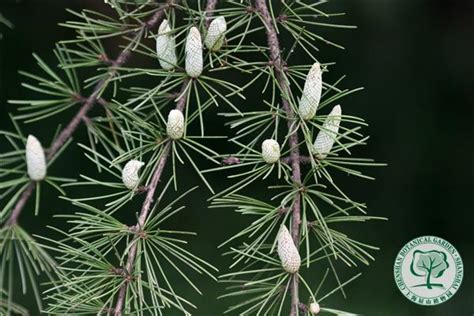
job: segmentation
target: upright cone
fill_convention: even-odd
[[[171,30],[169,25],[168,20],[164,19],[160,25],[158,31],[158,35],[156,39],[156,53],[160,64],[163,69],[168,70],[173,70],[177,62],[175,38],[170,34]]]
[[[340,105],[336,105],[332,110],[326,119],[324,123],[322,128],[318,134],[313,147],[314,153],[319,160],[325,159],[330,152],[332,148],[337,137],[340,123],[341,119],[342,111]]]
[[[168,116],[167,125],[167,133],[170,138],[176,140],[182,138],[182,137],[184,133],[184,117],[181,111],[174,109],[175,110],[171,110]]]
[[[138,160],[130,160],[125,166],[122,171],[122,180],[124,184],[128,189],[133,190],[138,186],[139,182],[139,177],[138,173],[141,168],[144,164],[144,163]]]
[[[263,141],[262,146],[262,157],[264,161],[270,164],[272,164],[276,162],[280,159],[280,145],[275,140],[271,139],[267,139]]]
[[[29,135],[27,139],[26,148],[26,152],[27,172],[31,180],[38,181],[45,179],[47,168],[45,154],[41,144],[37,138],[33,135]]]
[[[322,74],[321,69],[319,63],[314,63],[308,74],[306,79],[302,96],[299,103],[299,113],[302,119],[307,120],[312,119],[315,115],[320,102],[321,95],[322,91]]]
[[[199,77],[201,75],[203,68],[203,51],[201,37],[199,30],[195,27],[192,27],[189,32],[186,40],[185,51],[185,68],[186,72],[190,77],[195,78]]]
[[[281,225],[277,238],[278,245],[277,250],[283,268],[286,272],[291,273],[295,273],[299,270],[301,263],[301,259],[299,253],[289,232],[285,225]]]
[[[312,302],[309,306],[309,310],[312,315],[316,315],[319,314],[320,310],[320,307],[318,303],[314,302]]]
[[[225,18],[223,16],[219,16],[212,21],[209,26],[206,38],[205,39],[205,44],[208,49],[212,51],[218,51],[222,47],[224,40],[224,35],[227,30],[227,26]]]

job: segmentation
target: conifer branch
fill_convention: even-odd
[[[257,10],[261,16],[266,30],[267,38],[267,42],[270,54],[271,62],[274,68],[276,77],[281,90],[281,101],[287,117],[287,124],[290,136],[289,139],[292,174],[292,178],[294,185],[299,186],[301,185],[300,157],[298,145],[298,133],[293,130],[296,116],[289,103],[286,98],[290,95],[290,88],[284,70],[284,62],[281,55],[279,40],[267,5],[266,0],[256,0],[255,5]],[[301,219],[301,197],[300,193],[296,193],[292,211],[292,230],[291,234],[296,247],[298,248],[299,244],[300,227]],[[298,289],[298,274],[293,274],[292,279],[291,292],[292,302],[290,315],[296,315],[299,304]]]
[[[35,59],[47,76],[23,73],[36,84],[24,86],[45,96],[40,99],[10,101],[26,112],[12,117],[16,132],[0,131],[14,149],[0,156],[7,158],[0,187],[9,189],[2,196],[11,196],[0,214],[1,237],[24,255],[13,258],[6,246],[0,247],[0,256],[9,265],[0,275],[0,280],[9,299],[16,290],[18,266],[23,284],[34,276],[23,274],[25,264],[46,263],[36,274],[54,272],[52,287],[43,292],[49,307],[44,310],[37,284],[32,284],[39,310],[52,314],[163,314],[165,309],[175,308],[190,316],[188,309],[197,307],[176,291],[174,276],[167,272],[168,267],[201,295],[201,289],[188,273],[194,271],[215,279],[216,268],[179,245],[188,241],[178,236],[196,234],[192,232],[166,229],[164,222],[186,207],[174,205],[197,187],[191,188],[167,204],[168,190],[181,188],[180,165],[189,164],[212,192],[206,173],[230,170],[236,182],[210,198],[212,208],[229,208],[253,218],[251,223],[219,246],[240,242],[223,254],[232,256],[231,271],[220,276],[230,292],[219,297],[229,299],[244,298],[239,303],[230,305],[225,313],[287,315],[317,315],[320,311],[340,313],[320,302],[340,289],[360,275],[343,282],[332,262],[337,260],[351,267],[374,260],[369,252],[378,248],[350,238],[337,228],[340,222],[361,222],[380,218],[352,213],[358,210],[364,212],[365,204],[351,200],[332,179],[332,171],[372,180],[358,166],[382,166],[371,159],[353,157],[352,147],[366,144],[368,138],[360,130],[367,125],[363,119],[342,112],[338,100],[361,89],[345,89],[338,86],[343,77],[334,82],[322,77],[333,63],[320,63],[314,54],[317,41],[340,47],[319,35],[319,26],[335,27],[340,24],[319,23],[319,19],[336,16],[319,10],[312,1],[232,0],[222,2],[211,0],[193,2],[169,0],[132,3],[127,0],[106,0],[119,18],[92,11],[70,12],[80,19],[62,24],[77,31],[77,38],[60,42],[54,51],[65,79],[36,55]],[[43,183],[52,186],[65,196],[64,187],[95,188],[90,196],[63,197],[84,211],[59,215],[72,225],[69,229],[52,228],[66,237],[60,240],[39,236],[46,244],[39,244],[16,224],[29,199],[35,195],[35,214],[39,210]],[[67,147],[82,121],[87,128],[88,144],[78,144],[103,178],[81,174],[81,180],[58,177],[45,172]],[[228,123],[236,135],[228,140],[241,149],[222,155],[200,142],[224,137],[207,135],[203,112],[212,106],[225,103],[234,111],[219,114],[232,120]],[[71,108],[76,112],[65,128],[57,131],[48,150],[32,135],[24,147],[24,136],[15,119],[29,123],[41,120]],[[281,183],[267,187],[275,193],[268,202],[239,192],[270,177],[277,177]],[[266,108],[249,110],[233,101],[235,96],[247,101],[246,90],[252,86],[261,92]],[[321,271],[321,259],[328,262],[326,273],[313,290],[304,273],[315,263]],[[103,39],[125,37],[125,44],[115,59],[107,57]],[[134,53],[153,59],[151,66],[135,67],[125,65]],[[312,65],[300,64],[290,56],[300,51],[314,60]],[[92,77],[81,81],[76,70],[92,67],[97,71]],[[142,75],[150,79],[145,86],[122,84]],[[213,162],[218,166],[203,170],[193,154]],[[326,278],[331,271],[338,285],[325,294]],[[136,219],[128,223],[115,215],[122,211]],[[45,250],[58,251],[57,264]],[[327,116],[318,110],[335,103]],[[113,88],[113,102],[102,98]],[[91,111],[97,103],[101,114],[92,116]],[[189,133],[195,125],[200,128],[199,136]],[[239,84],[243,74],[251,77],[247,83]],[[212,74],[232,70],[229,77]],[[148,38],[155,39],[155,47],[148,47]],[[137,201],[140,206],[129,214]],[[92,94],[81,95],[83,88]],[[24,239],[28,247],[17,243]],[[286,49],[287,37],[292,44]]]
[[[97,103],[101,100],[100,95],[111,79],[116,75],[118,71],[117,69],[126,63],[130,57],[132,52],[131,47],[127,45],[121,52],[115,60],[111,61],[111,65],[109,75],[97,83],[93,90],[92,94],[87,98],[79,110],[69,123],[56,138],[47,153],[47,160],[50,160],[62,147],[69,138],[74,134],[81,122],[83,122],[87,114],[93,107]],[[11,214],[5,223],[5,226],[10,226],[16,224],[18,219],[24,207],[31,196],[36,186],[36,181],[31,181],[28,185],[15,205]],[[148,29],[153,27],[160,23],[164,16],[164,12],[163,8],[172,6],[177,2],[174,0],[168,0],[167,5],[159,8],[146,23],[141,26],[142,29]]]
[[[138,223],[131,228],[137,234],[137,238],[148,217],[148,216],[156,189],[169,156],[172,140],[170,140],[164,145],[161,157],[158,161],[150,183],[147,188],[147,194],[139,215]],[[128,285],[128,282],[124,282],[119,291],[116,304],[114,310],[114,315],[118,316],[122,315],[122,311]],[[133,243],[128,253],[126,267],[127,275],[131,275],[134,266],[137,249],[137,243]],[[176,107],[177,110],[183,111],[186,104],[186,98],[185,91],[188,85],[190,79],[186,79],[183,83],[180,93],[182,96],[178,101]]]
[[[172,140],[171,139],[164,145],[160,159],[158,161],[150,183],[147,189],[147,194],[139,215],[138,223],[132,228],[135,232],[137,237],[134,238],[140,238],[139,233],[147,220],[155,192],[170,153]],[[124,303],[129,281],[123,283],[119,291],[116,304],[114,310],[114,315],[118,316],[122,315]],[[187,99],[186,90],[189,84],[189,80],[195,80],[191,78],[186,78],[182,84],[179,94],[181,96],[178,100],[175,109],[184,112]],[[126,267],[125,267],[128,275],[132,274],[137,252],[137,243],[135,241],[128,251]],[[210,17],[218,2],[217,0],[209,0],[206,5],[206,17]],[[210,25],[206,21],[206,26]]]

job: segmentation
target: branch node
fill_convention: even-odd
[[[285,215],[286,213],[290,211],[291,210],[287,207],[280,207],[278,210],[278,216],[281,217]]]
[[[141,230],[140,230],[136,233],[139,238],[143,239],[147,239],[148,237],[147,233],[145,232],[147,231]]]
[[[239,164],[241,163],[240,159],[234,156],[228,156],[222,160],[222,164],[225,165],[232,165]]]
[[[136,189],[136,191],[139,195],[140,194],[147,192],[149,190],[149,186],[144,186],[142,185],[140,186]]]
[[[280,15],[275,19],[279,22],[285,22],[288,18],[288,16],[284,14],[282,14]]]
[[[305,304],[300,302],[298,306],[298,308],[299,308],[301,312],[306,313],[308,312],[308,306]]]
[[[112,274],[121,276],[125,277],[126,275],[126,270],[124,268],[120,267],[119,268],[115,267],[111,267],[109,270]]]
[[[103,54],[99,54],[97,57],[98,60],[106,64],[107,65],[112,65],[113,63],[114,62],[110,59],[108,57],[104,52]]]
[[[74,101],[79,102],[85,102],[86,100],[86,98],[85,98],[79,94],[75,93],[71,95],[71,99]]]

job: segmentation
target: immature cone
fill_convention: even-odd
[[[264,161],[270,164],[272,164],[278,161],[280,157],[280,145],[275,140],[271,139],[266,139],[262,144],[262,157]]]
[[[168,70],[172,70],[177,63],[177,58],[175,50],[176,45],[174,36],[170,34],[171,30],[168,22],[165,18],[160,25],[158,31],[158,35],[156,39],[156,53],[160,64],[163,69]]]
[[[37,138],[30,134],[27,139],[26,148],[26,153],[27,171],[29,176],[31,180],[38,181],[45,179],[47,169],[46,162],[45,154],[41,144]]]
[[[309,310],[312,315],[317,315],[320,311],[320,307],[318,303],[314,302],[309,305]]]
[[[322,128],[318,134],[314,144],[313,149],[314,153],[318,159],[325,159],[332,148],[337,137],[342,113],[340,105],[336,105],[332,110],[324,123]]]
[[[170,111],[168,116],[167,127],[167,133],[170,138],[176,140],[182,138],[182,137],[184,133],[184,117],[181,111],[175,109]]]
[[[225,18],[223,16],[219,16],[212,21],[209,26],[207,35],[205,39],[205,44],[208,49],[212,51],[217,51],[221,48],[224,41],[224,35],[227,30],[227,26]]]
[[[144,163],[138,160],[130,160],[129,163],[128,161],[122,171],[122,180],[124,184],[128,189],[133,190],[138,186],[140,180],[138,174],[139,171],[144,164]]]
[[[301,259],[299,253],[289,232],[285,225],[281,225],[277,238],[278,244],[277,251],[283,267],[286,272],[291,273],[295,273],[299,270],[301,263]]]
[[[195,78],[199,77],[201,75],[203,68],[203,51],[201,37],[199,31],[196,27],[192,27],[189,32],[186,40],[185,51],[185,68],[186,72],[190,77]]]
[[[315,116],[317,108],[319,104],[321,96],[322,88],[322,74],[321,69],[319,63],[314,63],[307,76],[302,96],[299,103],[299,113],[301,117],[305,120],[310,120]]]

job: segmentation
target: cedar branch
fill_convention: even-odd
[[[299,149],[298,133],[294,129],[296,116],[287,99],[290,94],[290,90],[284,69],[284,63],[282,58],[278,36],[274,26],[272,17],[267,6],[266,0],[255,0],[255,6],[261,17],[265,26],[267,37],[267,42],[270,54],[271,62],[274,68],[275,73],[281,92],[281,99],[282,105],[287,117],[287,124],[290,135],[289,141],[292,173],[292,180],[296,186],[301,186],[300,156]],[[299,245],[301,217],[301,195],[299,192],[295,195],[292,212],[292,237],[297,249]],[[296,273],[292,276],[291,293],[291,307],[290,316],[296,315],[299,304],[299,299],[298,288],[299,290],[298,274]]]
[[[125,267],[128,275],[132,274],[135,262],[137,250],[137,240],[148,217],[155,192],[165,166],[167,162],[171,147],[171,142],[174,141],[170,139],[163,147],[160,159],[158,161],[150,183],[147,188],[147,194],[139,215],[138,222],[132,229],[137,233],[135,240],[133,240],[127,256],[127,262]],[[120,316],[123,312],[123,307],[129,282],[131,282],[126,278],[120,289],[117,297],[117,301],[114,310],[114,316]],[[181,87],[181,91],[179,92],[180,98],[177,102],[175,109],[179,110],[183,113],[186,103],[186,90],[190,81],[195,79],[187,78],[183,83]],[[207,18],[213,13],[218,2],[217,0],[208,0],[205,11]]]
[[[93,90],[91,95],[87,98],[79,110],[66,127],[60,132],[47,152],[47,160],[50,160],[62,147],[65,143],[74,133],[87,114],[100,99],[100,94],[105,88],[109,82],[117,73],[117,69],[128,61],[132,53],[131,46],[128,46],[123,49],[116,59],[111,62],[111,69],[108,76],[97,83]],[[31,196],[36,186],[36,181],[31,181],[26,188],[15,205],[12,212],[6,221],[5,226],[15,225],[24,207]],[[134,31],[139,37],[142,30],[151,28],[157,25],[164,17],[164,9],[171,6],[176,2],[173,0],[169,0],[166,5],[160,7],[150,18],[146,23],[141,26],[140,30]]]

